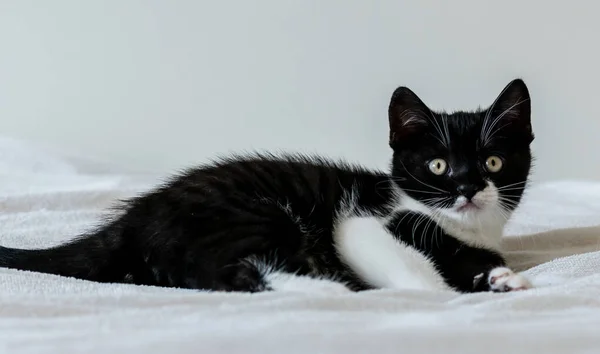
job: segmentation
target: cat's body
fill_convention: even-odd
[[[517,80],[508,86],[490,109],[474,113],[434,114],[411,92],[403,87],[396,90],[390,106],[391,145],[394,150],[391,174],[309,156],[252,156],[231,158],[189,171],[161,187],[127,202],[122,212],[104,226],[67,244],[44,250],[21,250],[0,248],[0,266],[62,275],[104,282],[117,282],[225,291],[256,291],[284,289],[291,276],[306,276],[337,281],[352,290],[376,288],[449,289],[461,291],[507,291],[530,287],[525,279],[506,268],[498,247],[505,220],[520,200],[528,176],[531,159],[529,145],[533,137],[529,121],[529,96],[523,81]]]

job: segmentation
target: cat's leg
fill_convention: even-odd
[[[420,252],[397,239],[386,227],[383,221],[376,217],[351,217],[340,221],[334,231],[334,239],[335,247],[341,260],[360,278],[369,285],[378,288],[428,290],[438,290],[449,289],[433,263]]]
[[[226,266],[215,272],[213,276],[213,280],[209,286],[204,286],[204,287],[214,291],[239,292],[260,292],[268,290],[268,284],[263,274],[260,269],[256,267],[254,263],[243,260]]]
[[[290,217],[284,207],[274,204],[257,204],[251,213],[242,214],[242,220],[228,219],[226,224],[219,225],[212,227],[213,233],[208,233],[196,238],[196,242],[191,246],[186,247],[182,270],[173,274],[185,273],[184,286],[188,288],[217,291],[240,292],[257,292],[277,290],[275,284],[283,284],[284,274],[309,274],[310,272],[304,252],[304,247],[306,236],[303,228],[296,219]]]
[[[445,248],[430,250],[431,259],[436,265],[448,285],[461,292],[479,292],[483,291],[504,292],[523,290],[528,289],[532,287],[531,283],[522,275],[514,272],[506,266],[504,259],[498,252],[484,248],[476,247],[459,242],[453,246],[454,242],[447,236],[445,242],[447,245]]]
[[[507,292],[523,290],[532,288],[532,284],[522,275],[513,271],[509,268],[500,260],[495,252],[489,252],[485,257],[487,261],[478,257],[488,252],[487,250],[477,249],[471,249],[467,246],[459,251],[456,258],[452,259],[444,257],[433,257],[434,261],[438,264],[447,283],[457,290],[463,292],[479,292],[483,291],[502,292]],[[478,255],[464,255],[469,252],[480,254]]]
[[[202,270],[192,278],[188,279],[185,285],[186,287],[216,291],[235,292],[255,292],[272,291],[339,294],[352,292],[351,288],[346,286],[344,282],[320,276],[312,276],[302,261],[297,259],[282,257],[278,258],[271,256],[276,252],[270,252],[266,254],[256,254],[233,260],[213,271]],[[207,263],[215,264],[219,261],[213,259]]]
[[[211,287],[215,290],[222,291],[232,291],[251,292],[274,291],[302,293],[319,293],[338,294],[349,293],[352,291],[341,282],[319,277],[315,277],[308,275],[301,275],[294,271],[288,266],[277,264],[275,260],[270,260],[265,257],[250,256],[237,263],[223,268],[217,277],[218,281]]]
[[[448,233],[434,221],[430,219],[422,220],[423,215],[412,212],[404,212],[397,215],[388,225],[388,229],[394,231],[394,235],[421,252],[426,255],[444,279],[446,284],[459,292],[479,292],[483,291],[504,292],[523,290],[531,288],[531,283],[522,275],[514,272],[507,267],[504,259],[498,251],[470,244]]]
[[[289,206],[272,202],[256,204],[252,213],[243,214],[244,218],[240,222],[227,218],[227,224],[219,227],[213,227],[214,233],[201,235],[192,247],[186,246],[182,269],[172,274],[185,274],[182,286],[188,288],[217,291],[244,292],[279,291],[340,293],[360,289],[353,281],[354,277],[345,277],[337,268],[329,272],[331,264],[327,259],[335,258],[335,253],[318,252],[318,258],[324,258],[322,266],[315,266],[312,252],[307,244],[314,246],[316,242],[308,232],[308,228],[293,213]]]

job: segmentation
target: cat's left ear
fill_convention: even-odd
[[[428,108],[415,93],[406,87],[399,87],[394,92],[392,96],[388,111],[390,131],[390,146],[397,146],[397,144],[409,141],[419,137],[425,132],[429,125],[431,112]]]
[[[529,144],[534,138],[531,123],[531,104],[530,95],[527,87],[523,80],[519,79],[515,79],[506,86],[488,110],[486,116],[487,118],[483,125],[483,134],[491,134],[495,131],[506,130],[519,135],[526,139]]]

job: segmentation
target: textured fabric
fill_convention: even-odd
[[[324,290],[316,293],[303,292],[301,285],[287,292],[252,294],[224,294],[117,284],[101,284],[61,277],[0,268],[0,353],[368,353],[555,353],[600,352],[600,226],[600,183],[566,181],[533,186],[506,230],[505,248],[511,265],[526,272],[538,287],[530,291],[502,294],[485,293],[464,295],[447,292],[427,292],[382,290],[344,294]],[[2,245],[29,248],[55,245],[97,224],[106,208],[116,200],[150,188],[158,179],[119,175],[85,175],[68,161],[7,140],[0,140],[0,241]]]

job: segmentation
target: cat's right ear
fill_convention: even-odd
[[[401,143],[420,136],[426,129],[430,123],[429,116],[431,112],[428,108],[415,93],[406,87],[399,87],[394,92],[391,99],[388,112],[389,116],[390,134],[390,146],[394,147]]]

